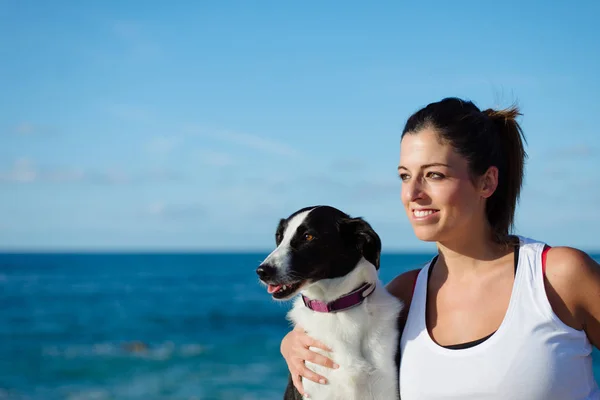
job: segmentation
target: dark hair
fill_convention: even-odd
[[[443,142],[448,143],[468,161],[469,169],[473,177],[482,176],[492,165],[498,168],[498,186],[486,203],[486,215],[496,240],[507,244],[510,240],[510,231],[513,227],[515,211],[523,182],[524,163],[527,156],[523,144],[525,140],[522,130],[516,119],[521,114],[516,106],[501,110],[488,109],[481,111],[474,103],[456,98],[446,98],[438,102],[432,103],[413,114],[406,122],[402,135],[417,133],[425,128],[433,128]]]

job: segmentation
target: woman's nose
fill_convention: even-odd
[[[403,183],[403,194],[404,200],[409,201],[413,201],[421,198],[423,194],[422,185],[419,178],[415,178]]]

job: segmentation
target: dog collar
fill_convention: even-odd
[[[330,302],[326,302],[318,300],[312,300],[303,295],[302,298],[305,306],[314,311],[326,313],[336,312],[348,309],[356,306],[362,303],[366,297],[367,297],[375,290],[375,283],[366,283],[349,293],[337,299]]]

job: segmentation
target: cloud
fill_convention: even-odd
[[[206,165],[214,167],[223,167],[230,166],[235,164],[234,160],[232,156],[226,153],[212,150],[201,150],[198,155],[201,162]]]
[[[175,171],[163,169],[153,169],[137,175],[137,182],[169,182],[182,181],[186,179],[185,175],[181,173]]]
[[[352,188],[353,194],[360,199],[377,199],[390,194],[394,195],[399,195],[401,189],[400,182],[396,179],[387,179],[389,180],[366,181],[359,181],[354,184]]]
[[[23,135],[26,135],[31,134],[36,132],[36,128],[30,123],[26,122],[24,122],[20,124],[15,128],[15,133]]]
[[[320,176],[314,175],[307,175],[285,180],[280,180],[273,176],[266,176],[261,179],[256,178],[246,179],[239,183],[229,183],[225,186],[215,188],[205,195],[206,206],[210,208],[209,216],[221,220],[243,225],[253,221],[275,221],[297,208],[312,204],[328,204],[342,207],[361,213],[366,213],[385,219],[390,215],[381,216],[384,208],[392,204],[394,208],[402,208],[399,199],[400,186],[396,179],[371,181],[342,179],[327,175]]]
[[[294,157],[298,155],[297,151],[288,145],[275,141],[263,138],[258,136],[245,133],[238,133],[223,131],[217,134],[218,138],[236,145],[238,145],[254,149],[263,152],[288,157]]]
[[[186,145],[186,147],[190,147],[190,143],[185,143],[183,137],[167,136],[158,136],[153,138],[143,145],[143,150],[152,155],[166,157],[170,155],[176,150]],[[230,154],[223,152],[210,149],[201,149],[194,153],[194,159],[204,165],[211,167],[225,167],[235,165],[235,160]]]
[[[120,71],[124,64],[129,64],[143,69],[147,67],[147,63],[154,62],[163,55],[163,46],[153,33],[143,24],[135,21],[121,20],[104,20],[103,33],[100,40],[87,41],[84,46],[80,46],[77,51],[96,65],[110,71]]]
[[[587,158],[591,157],[596,153],[596,149],[590,146],[582,144],[578,144],[580,145],[575,145],[552,150],[551,155],[556,157],[573,158]]]
[[[129,173],[120,169],[109,169],[102,171],[93,171],[85,172],[80,180],[82,182],[105,185],[115,185],[138,184],[148,183],[169,182],[175,182],[184,180],[184,176],[182,174],[175,172],[161,169],[145,171],[137,173]]]
[[[111,185],[132,184],[150,182],[169,182],[182,180],[183,176],[178,173],[161,169],[145,171],[134,174],[118,169],[109,169],[101,171],[85,170],[81,168],[67,167],[46,167],[42,168],[37,166],[30,160],[26,158],[17,159],[10,170],[0,171],[0,183],[16,183],[27,184],[44,182],[47,183],[85,183]]]
[[[310,175],[308,176],[304,176],[298,177],[295,181],[295,186],[300,187],[313,188],[321,190],[325,189],[341,191],[347,192],[350,188],[350,184],[334,177],[326,175]]]
[[[145,58],[158,56],[161,52],[160,47],[154,40],[150,39],[148,30],[140,23],[133,21],[114,21],[112,24],[110,29],[114,37],[124,45],[126,51],[132,56]]]
[[[362,178],[358,179],[343,179],[329,175],[316,175],[314,176],[306,176],[297,178],[297,186],[311,188],[321,191],[325,190],[334,191],[338,194],[358,199],[376,199],[389,194],[398,194],[400,190],[400,183],[396,178],[367,180]]]
[[[25,158],[22,158],[15,161],[14,165],[11,170],[5,171],[0,171],[0,182],[19,182],[23,183],[32,182],[38,178],[38,174],[33,164],[30,160]]]
[[[153,138],[144,145],[144,149],[148,152],[154,154],[159,154],[164,155],[169,154],[172,152],[181,144],[182,140],[181,138],[170,136],[158,136]]]
[[[168,204],[162,201],[157,201],[146,206],[144,212],[147,215],[154,217],[170,219],[184,219],[196,217],[201,217],[205,215],[207,211],[206,207],[204,205],[196,203],[174,204]]]
[[[152,117],[151,118],[152,113],[148,110],[143,107],[125,104],[113,104],[108,106],[108,112],[120,119],[132,122],[136,122],[147,123],[151,121]]]
[[[347,172],[356,172],[368,169],[368,167],[363,160],[353,158],[349,159],[339,159],[332,161],[330,166],[332,170],[336,171]]]
[[[48,127],[43,126],[32,123],[27,121],[24,121],[7,130],[12,134],[23,136],[39,135],[41,134],[45,135],[54,133],[54,130]]]
[[[300,155],[298,151],[287,144],[275,140],[269,139],[256,135],[245,133],[235,132],[224,130],[211,130],[199,128],[192,126],[185,129],[188,134],[193,136],[197,135],[203,137],[208,137],[231,144],[259,151],[263,153],[286,157],[296,157]]]

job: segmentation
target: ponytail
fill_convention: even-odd
[[[483,111],[491,123],[492,130],[498,137],[501,148],[499,171],[499,182],[496,190],[486,203],[486,214],[497,241],[506,243],[509,239],[509,235],[514,225],[514,217],[523,182],[525,160],[527,156],[524,147],[525,138],[522,129],[516,119],[521,114],[516,106],[507,109],[499,110],[487,109]]]

